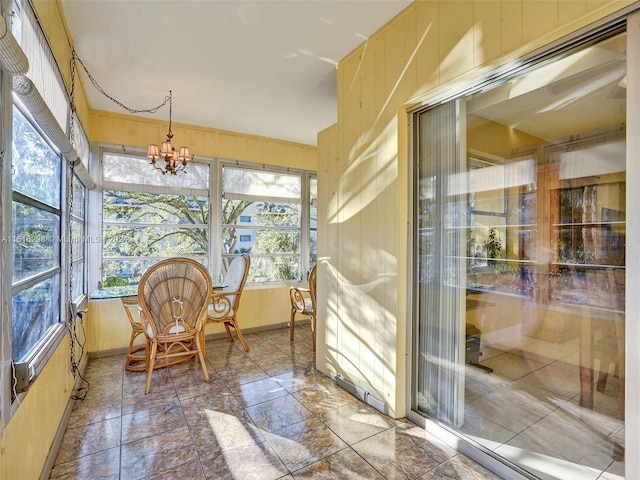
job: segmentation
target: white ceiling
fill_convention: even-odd
[[[173,121],[315,145],[317,132],[335,123],[337,118],[336,81],[336,65],[344,57],[412,2],[407,0],[261,0],[233,1],[211,0],[60,0],[77,53],[99,85],[111,96],[131,109],[148,109],[162,103],[170,89],[173,93]],[[127,112],[99,93],[85,77],[85,86],[91,108],[122,113]],[[168,120],[168,108],[164,107],[156,113],[140,115]]]

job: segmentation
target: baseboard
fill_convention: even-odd
[[[366,403],[382,413],[386,415],[387,411],[386,404],[381,400],[375,397],[371,394],[338,374],[333,377],[336,384],[363,402]]]
[[[39,480],[47,480],[49,479],[62,441],[68,425],[69,420],[75,404],[75,400],[72,400],[70,395],[70,397],[60,422],[50,449],[39,478]],[[89,356],[87,355],[82,359],[78,369],[81,375],[84,375],[89,361]],[[77,375],[74,383],[73,392],[76,392],[82,385],[83,381],[80,375]]]

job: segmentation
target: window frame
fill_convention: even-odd
[[[548,44],[504,65],[477,74],[469,80],[434,92],[432,96],[408,108],[409,158],[414,159],[418,150],[416,114],[420,112],[486,89],[521,70],[527,69],[567,52],[576,47],[591,44],[625,30],[628,36],[627,45],[638,44],[640,20],[640,11],[637,6],[629,6],[582,29]],[[507,465],[466,437],[461,436],[453,430],[431,419],[418,414],[412,410],[412,392],[416,382],[415,373],[408,368],[407,382],[404,389],[407,418],[426,428],[430,428],[445,441],[458,446],[458,450],[505,478],[534,478],[514,465]],[[636,372],[640,366],[635,352],[628,348],[626,356],[627,399],[633,399],[626,404],[627,411],[637,411],[639,397],[635,395],[639,390]],[[633,154],[639,147],[637,137],[630,133],[630,125],[638,125],[637,119],[640,114],[640,109],[634,107],[640,100],[637,94],[631,98],[629,89],[627,95],[627,159],[636,158]],[[411,228],[415,228],[416,209],[412,202],[412,196],[417,186],[415,182],[415,166],[412,159],[407,177],[407,198]],[[413,267],[417,261],[417,245],[411,235],[407,242],[407,272],[406,281],[410,284],[415,281]],[[625,419],[626,445],[635,445],[640,435],[637,418],[630,419]],[[640,470],[640,461],[627,455],[625,465],[628,478],[634,477]],[[417,294],[412,286],[408,291],[405,306],[413,317]],[[635,338],[640,328],[633,322],[626,322],[626,338]],[[406,338],[413,338],[417,332],[412,319],[406,323]],[[417,353],[413,343],[408,342],[406,354],[410,361],[415,361]],[[627,238],[638,237],[640,231],[628,222]],[[636,162],[627,161],[627,178],[633,178]],[[627,77],[636,79],[639,73],[627,62]],[[631,192],[627,191],[628,214],[638,202],[630,202]],[[630,305],[632,297],[627,299],[627,311],[633,311]],[[631,266],[633,259],[628,258],[626,264]]]
[[[12,103],[11,118],[13,123],[13,111],[18,110],[29,124],[38,134],[42,140],[58,158],[60,163],[59,196],[60,207],[55,207],[11,188],[11,205],[17,202],[58,216],[58,239],[52,239],[54,246],[57,242],[58,254],[58,261],[56,265],[17,281],[10,280],[11,290],[10,295],[12,303],[15,295],[45,281],[58,277],[59,294],[56,302],[59,306],[58,321],[47,332],[30,350],[29,354],[19,362],[28,364],[31,379],[38,375],[66,333],[66,322],[65,311],[66,296],[65,292],[66,276],[64,267],[66,254],[63,247],[65,243],[58,241],[64,236],[63,227],[66,216],[66,207],[63,201],[63,195],[67,187],[67,164],[60,153],[43,132],[26,108],[14,99]],[[13,219],[10,223],[11,239],[15,234]],[[13,147],[13,128],[11,128],[11,143]],[[13,314],[13,307],[11,307],[11,318],[8,322],[12,322]],[[11,264],[13,267],[13,255],[10,251]],[[13,339],[13,331],[10,335]],[[13,351],[11,355],[14,362],[13,355]]]
[[[222,188],[222,177],[224,167],[242,168],[250,170],[261,171],[278,174],[288,174],[299,175],[301,180],[300,203],[300,221],[299,225],[300,233],[300,242],[298,254],[298,261],[299,267],[297,279],[281,281],[253,282],[246,281],[245,289],[276,288],[289,285],[300,285],[305,284],[309,272],[313,266],[310,255],[311,246],[310,223],[310,184],[313,178],[317,180],[317,172],[309,170],[239,161],[226,159],[214,159],[216,166],[215,171],[217,179],[215,185],[217,190],[215,196],[217,204],[214,210],[218,216],[213,223],[216,231],[212,231],[212,238],[216,254],[215,262],[211,271],[216,273],[217,278],[222,278],[223,261],[222,234],[222,220],[221,216],[223,195]],[[253,217],[249,228],[257,230]],[[243,226],[242,221],[237,224]]]
[[[199,159],[192,162],[208,166],[209,170],[209,190],[201,188],[187,188],[156,185],[143,185],[135,183],[123,183],[106,180],[101,180],[101,186],[93,196],[95,200],[90,203],[91,212],[101,219],[89,234],[95,236],[99,236],[102,240],[99,244],[99,265],[90,267],[89,275],[90,289],[102,287],[104,279],[103,265],[105,261],[104,250],[105,224],[117,226],[123,222],[105,221],[103,212],[104,206],[104,195],[106,191],[135,192],[153,195],[157,194],[178,195],[205,197],[209,200],[209,210],[205,224],[189,224],[182,225],[170,223],[165,224],[157,223],[141,223],[140,227],[151,227],[155,225],[161,227],[174,227],[183,226],[189,228],[198,228],[203,225],[210,236],[211,214],[212,208],[210,194],[211,167],[210,162]],[[98,156],[100,166],[98,175],[103,179],[103,162],[105,155],[121,155],[145,159],[147,153],[135,148],[127,149],[117,149],[110,145],[100,145]],[[140,260],[158,258],[154,256],[146,257],[137,255],[124,257],[128,260]],[[211,266],[211,241],[209,237],[209,248],[207,252],[205,266]],[[151,175],[162,175],[158,172],[151,171]],[[189,167],[187,167],[187,176],[189,173]],[[198,261],[198,257],[191,257]]]

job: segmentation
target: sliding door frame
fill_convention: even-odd
[[[598,42],[609,36],[627,31],[627,73],[626,136],[627,179],[640,178],[640,6],[634,4],[611,16],[602,19],[519,59],[489,72],[485,72],[466,84],[450,90],[441,90],[431,98],[409,109],[409,150],[408,200],[410,225],[407,249],[407,312],[411,313],[407,326],[406,349],[407,355],[406,410],[408,418],[434,433],[450,445],[506,479],[536,479],[533,475],[501,458],[481,445],[445,426],[413,410],[417,377],[414,367],[417,355],[415,337],[417,333],[415,329],[417,302],[416,280],[418,256],[414,238],[415,227],[416,157],[418,150],[417,114],[427,109],[487,89],[524,70],[547,61],[553,61],[567,51]],[[640,337],[640,322],[626,321],[625,326],[625,364],[626,368],[625,411],[625,478],[640,478],[640,457],[635,450],[640,443],[640,351],[632,342]],[[631,188],[627,190],[626,207],[626,265],[632,267],[626,269],[626,286],[640,285],[640,191]],[[640,311],[640,295],[634,295],[634,288],[628,288],[625,301],[626,312]],[[626,315],[629,320],[634,315]]]

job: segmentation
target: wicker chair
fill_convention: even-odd
[[[147,340],[147,379],[145,393],[149,394],[153,370],[184,361],[197,356],[200,361],[204,378],[209,382],[209,374],[205,363],[204,348],[201,335],[212,290],[212,280],[208,271],[198,262],[185,258],[173,258],[158,262],[147,270],[142,277],[138,289],[138,297],[141,309],[141,324]]]
[[[234,341],[231,329],[233,327],[245,351],[249,351],[249,347],[243,335],[238,323],[237,314],[239,308],[241,295],[243,291],[247,278],[250,266],[250,258],[248,254],[242,254],[234,259],[230,265],[224,280],[225,288],[221,291],[214,291],[211,300],[211,304],[208,309],[208,313],[207,322],[216,323],[224,323],[227,334],[232,343]]]
[[[123,297],[121,300],[131,326],[131,335],[125,362],[125,369],[129,371],[146,371],[146,345],[134,346],[134,342],[137,336],[145,334],[140,321],[140,305],[137,297]]]
[[[309,317],[312,333],[313,351],[316,351],[316,270],[317,264],[312,267],[309,274],[308,281],[308,288],[300,287],[290,287],[291,310],[290,331],[290,341],[294,340],[295,319],[297,313]]]

